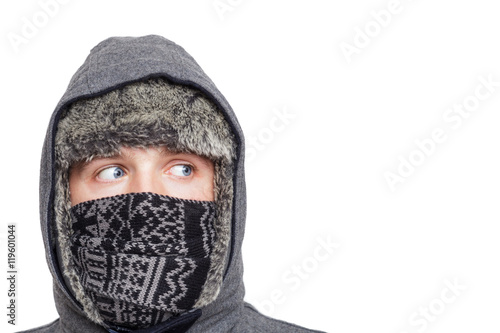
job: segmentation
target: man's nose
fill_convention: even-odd
[[[131,192],[150,192],[164,195],[168,194],[161,181],[161,179],[157,179],[153,173],[149,172],[141,172],[143,173],[138,173],[133,176],[131,182],[130,180],[128,191]]]

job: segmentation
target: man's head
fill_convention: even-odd
[[[93,98],[76,100],[64,111],[59,122],[55,139],[55,164],[56,184],[54,210],[59,243],[58,256],[67,283],[91,320],[131,327],[146,327],[164,320],[172,314],[207,305],[216,298],[222,282],[229,246],[233,183],[233,167],[236,145],[229,125],[215,105],[198,90],[158,78],[132,83]],[[139,292],[150,278],[149,270],[162,265],[169,267],[156,274],[169,272],[167,281],[153,284],[154,288],[147,293],[156,297],[147,297]],[[101,267],[107,267],[106,273],[94,275]]]

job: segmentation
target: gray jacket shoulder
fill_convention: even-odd
[[[31,329],[23,331],[19,331],[15,333],[52,333],[63,332],[59,330],[59,318],[54,321],[46,325]]]

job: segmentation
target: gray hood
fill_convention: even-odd
[[[271,319],[260,314],[251,306],[243,301],[244,294],[242,257],[241,248],[244,233],[246,210],[246,199],[244,169],[244,138],[241,128],[233,111],[224,97],[191,56],[181,47],[162,37],[151,35],[137,38],[131,37],[110,38],[98,44],[72,78],[66,92],[58,104],[51,118],[44,144],[41,165],[40,192],[40,205],[41,225],[48,265],[54,278],[54,290],[56,306],[61,318],[46,327],[33,330],[33,332],[106,332],[107,330],[89,320],[86,316],[82,306],[75,298],[73,293],[65,281],[57,256],[57,241],[53,209],[56,183],[55,158],[54,148],[57,128],[62,112],[71,104],[77,100],[99,96],[132,83],[153,78],[164,78],[174,83],[184,85],[199,90],[221,110],[234,135],[235,142],[237,146],[233,174],[233,201],[230,228],[230,240],[223,282],[216,300],[202,308],[202,314],[188,332],[305,332],[309,331],[294,325]]]

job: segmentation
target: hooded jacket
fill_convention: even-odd
[[[288,323],[264,316],[244,300],[243,268],[241,248],[244,234],[246,207],[246,199],[244,169],[244,136],[234,112],[224,97],[191,56],[181,47],[163,37],[151,35],[142,37],[116,37],[105,40],[92,49],[84,64],[80,67],[71,80],[67,90],[58,104],[50,120],[42,152],[40,184],[40,215],[47,262],[52,275],[55,302],[60,318],[45,326],[30,330],[24,332],[62,332],[66,333],[79,332],[91,333],[115,331],[90,319],[88,312],[75,295],[75,291],[64,272],[58,253],[61,242],[55,223],[55,194],[57,187],[56,155],[55,148],[59,122],[68,106],[80,100],[101,96],[131,84],[157,78],[198,90],[211,101],[222,114],[231,131],[235,142],[234,161],[232,165],[232,198],[228,216],[228,239],[221,283],[216,299],[198,309],[183,313],[155,326],[135,331],[144,333],[177,332],[316,332]]]

